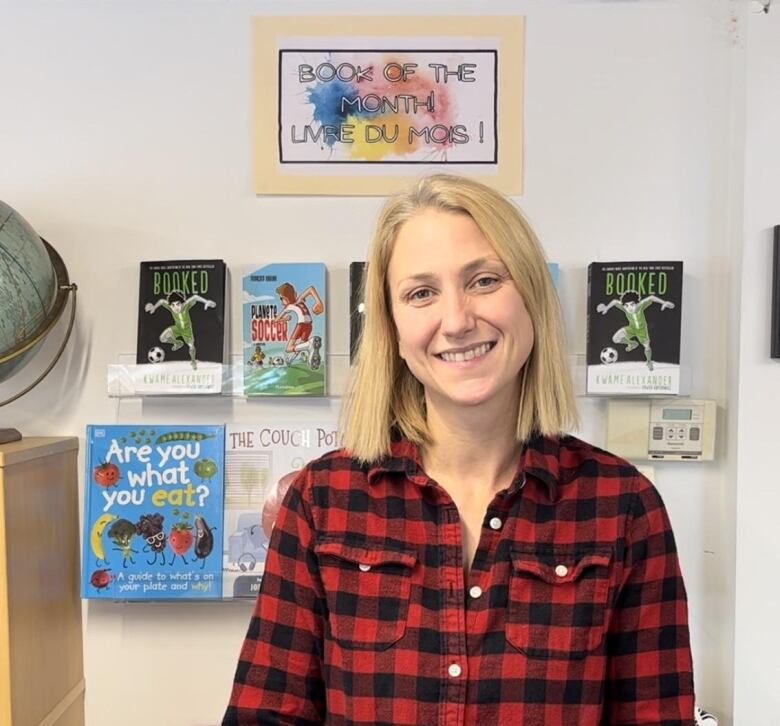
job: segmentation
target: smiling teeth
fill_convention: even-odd
[[[451,353],[441,353],[440,356],[443,360],[450,362],[461,362],[474,359],[487,353],[492,347],[492,343],[487,343],[463,352]]]

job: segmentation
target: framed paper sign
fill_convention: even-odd
[[[475,175],[509,195],[522,192],[522,104],[523,20],[521,16],[466,17],[292,17],[260,16],[253,18],[255,187],[258,194],[387,194],[423,172],[436,170]]]

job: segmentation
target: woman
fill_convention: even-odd
[[[563,433],[576,421],[557,300],[538,240],[517,209],[500,194],[473,180],[436,174],[390,199],[381,215],[369,257],[365,292],[366,324],[343,413],[344,448],[312,462],[289,489],[273,532],[261,591],[242,652],[224,724],[513,724],[564,725],[692,723],[694,704],[685,593],[668,518],[655,488],[625,461]]]

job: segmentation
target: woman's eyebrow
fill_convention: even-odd
[[[481,257],[466,263],[461,269],[459,274],[463,277],[467,277],[480,268],[486,265],[491,265],[505,270],[505,265],[498,258],[492,257]],[[420,272],[403,278],[399,281],[398,285],[409,281],[418,282],[431,282],[437,280],[438,276],[431,272]]]
[[[505,270],[505,266],[501,260],[495,257],[482,257],[471,261],[465,265],[461,270],[461,274],[464,276],[468,276],[480,268],[486,265],[493,265]]]
[[[404,283],[409,282],[431,282],[436,281],[437,277],[434,273],[428,272],[423,272],[410,275],[399,280],[398,286]]]

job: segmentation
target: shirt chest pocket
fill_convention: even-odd
[[[328,608],[328,622],[331,636],[341,647],[358,650],[385,650],[398,641],[404,634],[407,622],[411,584],[411,573],[418,559],[413,549],[401,550],[370,546],[358,546],[339,541],[324,541],[315,546]]]
[[[611,547],[581,549],[516,545],[512,552],[506,637],[510,644],[531,657],[569,659],[582,658],[599,646],[604,637],[610,573]]]

